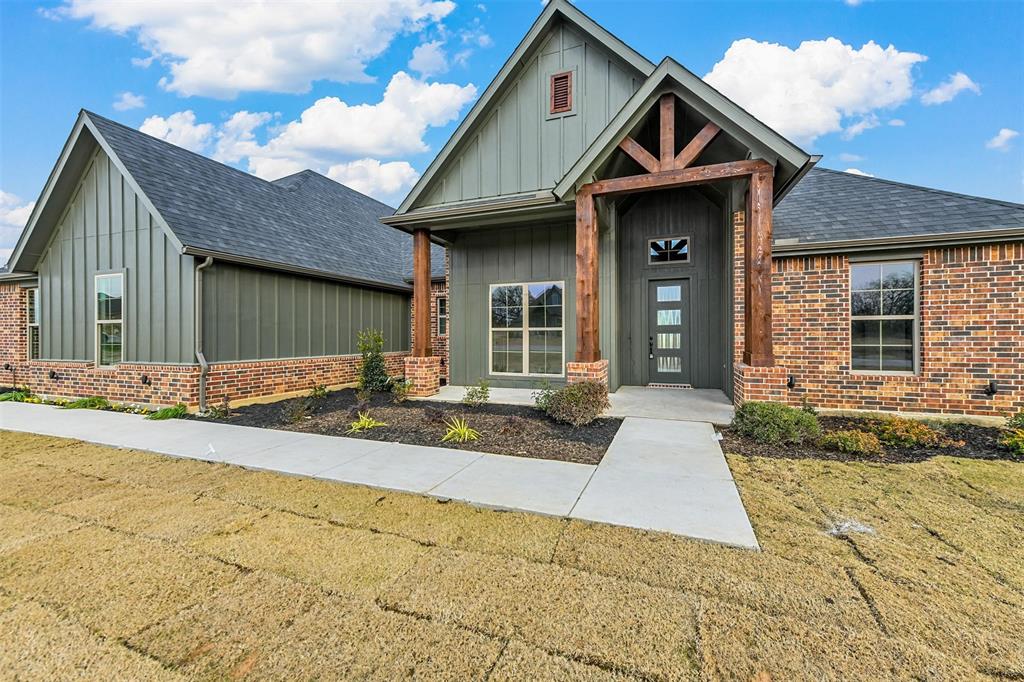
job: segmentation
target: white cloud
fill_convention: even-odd
[[[331,166],[325,174],[330,178],[360,192],[377,198],[387,203],[396,204],[408,191],[419,178],[419,173],[406,161],[397,161],[382,163],[375,159],[368,158]]]
[[[1019,131],[1007,128],[1002,128],[995,136],[986,142],[986,148],[1001,151],[1006,151],[1010,148],[1010,144],[1012,140],[1020,135]]]
[[[852,7],[856,7],[862,4],[864,0],[843,0],[845,5]]]
[[[147,117],[139,128],[141,132],[154,136],[186,149],[196,152],[201,152],[208,146],[214,131],[214,126],[209,123],[196,124],[196,117],[193,111],[187,110],[172,114],[166,118],[156,115]]]
[[[903,127],[907,124],[903,119],[895,118],[888,121],[888,126],[899,127]]]
[[[0,248],[0,266],[6,264],[10,258],[13,252],[13,248]]]
[[[124,111],[132,109],[141,108],[145,106],[145,96],[126,91],[119,94],[117,99],[112,105],[115,110]]]
[[[856,168],[847,168],[844,172],[851,174],[860,176],[865,177],[876,177],[872,174],[868,173]]]
[[[876,114],[870,114],[847,126],[842,132],[841,137],[845,140],[849,140],[859,135],[867,130],[878,127],[880,123]]]
[[[35,201],[23,202],[14,194],[0,190],[0,247],[7,251],[6,255],[0,255],[0,265],[5,264],[13,247],[28,221],[35,204]]]
[[[353,2],[338,0],[305,3],[300,7],[287,2],[197,0],[193,2],[148,1],[144,2],[112,2],[108,0],[69,0],[59,9],[46,15],[86,20],[95,28],[135,37],[140,47],[170,71],[160,82],[165,89],[185,96],[198,95],[230,99],[245,91],[308,92],[314,81],[367,82],[373,79],[364,71],[367,64],[385,52],[397,34],[421,30],[438,23],[456,7],[450,0],[378,0],[374,2]],[[147,60],[136,58],[132,62],[146,67]]]
[[[958,94],[964,91],[969,91],[980,95],[980,87],[963,72],[958,72],[949,76],[946,81],[926,92],[921,97],[921,102],[926,105],[935,105],[948,102],[955,98]]]
[[[425,78],[443,73],[448,70],[447,55],[443,46],[443,42],[438,40],[424,43],[417,46],[414,50],[408,65],[410,69],[419,73]]]
[[[863,161],[865,157],[856,154],[848,153],[843,152],[839,154],[838,158],[842,161],[851,163],[854,162]]]
[[[265,112],[249,112],[244,110],[235,113],[223,124],[217,134],[217,140],[213,158],[219,161],[227,163],[235,163],[246,157],[258,152],[259,146],[255,138],[254,131],[267,123],[273,118],[272,114]]]
[[[856,49],[835,38],[803,42],[795,49],[774,43],[760,42],[748,38],[734,41],[724,56],[706,76],[705,80],[782,134],[801,144],[810,144],[820,136],[845,129],[860,132],[871,126],[866,124],[879,110],[898,107],[913,96],[914,65],[928,59],[921,54],[898,50],[892,45],[885,48],[871,41]],[[858,122],[844,126],[847,118],[859,118]]]

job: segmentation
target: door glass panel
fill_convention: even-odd
[[[657,324],[661,326],[681,325],[681,310],[677,309],[673,309],[671,310],[657,310]]]
[[[657,333],[657,349],[677,349],[681,348],[681,333]]]
[[[681,365],[681,358],[678,356],[661,356],[657,358],[657,371],[661,373],[680,373],[682,368]]]
[[[678,284],[671,286],[657,286],[657,302],[664,302],[681,301],[681,288]]]

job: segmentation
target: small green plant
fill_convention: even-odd
[[[1024,430],[1024,410],[1022,410],[1007,419],[1006,428],[1010,430]]]
[[[547,412],[551,397],[556,391],[549,381],[545,380],[531,395],[534,401],[535,407],[543,412]]]
[[[488,403],[490,398],[489,390],[490,384],[486,379],[481,378],[476,385],[467,388],[464,396],[462,399],[463,404],[474,407],[479,407]]]
[[[184,417],[188,412],[187,405],[179,403],[171,407],[166,407],[147,415],[145,418],[149,420],[157,420],[176,419]]]
[[[454,417],[444,423],[448,427],[446,433],[440,441],[447,442],[463,443],[476,440],[480,437],[480,433],[469,426],[466,420],[458,417]]]
[[[362,433],[377,427],[388,426],[383,422],[372,418],[368,412],[359,412],[357,419],[351,423],[349,428],[345,433]]]
[[[817,410],[810,402],[806,395],[801,398],[801,407],[800,409],[806,413],[811,414],[816,416],[818,414]]]
[[[900,417],[893,416],[876,421],[872,429],[881,442],[891,446],[907,448],[916,447],[931,447],[943,445],[945,441],[941,432],[937,431],[921,421]]]
[[[0,402],[10,401],[17,402],[25,402],[32,397],[31,391],[27,388],[20,389],[16,389],[0,394]]]
[[[119,404],[112,403],[110,409],[115,412],[140,415],[150,415],[152,412],[146,407],[139,405],[123,403]]]
[[[362,357],[359,372],[358,386],[360,390],[371,392],[388,390],[390,379],[387,373],[385,359],[383,355],[384,339],[382,331],[374,329],[366,329],[357,333],[357,347]]]
[[[838,430],[825,433],[818,441],[819,446],[825,449],[851,454],[870,455],[881,455],[884,451],[881,441],[875,434],[859,430]]]
[[[751,401],[742,404],[737,410],[731,425],[739,434],[765,444],[798,443],[817,438],[821,431],[817,418],[814,414],[776,402]]]
[[[328,392],[326,385],[316,385],[312,387],[312,388],[308,396],[308,398],[316,400],[327,398]]]
[[[106,398],[99,396],[92,396],[72,401],[62,407],[65,409],[83,409],[106,410],[111,409],[111,404]]]
[[[545,413],[556,421],[569,424],[575,427],[583,426],[590,423],[599,417],[609,406],[607,384],[597,381],[583,381],[567,385],[557,390],[553,391],[543,399]]]
[[[1006,432],[1000,440],[1001,446],[1013,454],[1020,457],[1024,457],[1024,429],[1013,429]]]
[[[395,403],[401,403],[407,400],[412,387],[412,382],[402,378],[395,378],[391,383],[391,390],[392,398]]]
[[[295,424],[305,420],[311,416],[312,408],[309,399],[304,399],[300,400],[296,400],[288,404],[285,409],[284,416],[285,420],[291,424]]]

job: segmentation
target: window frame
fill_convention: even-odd
[[[29,362],[41,359],[41,340],[40,321],[41,307],[39,295],[40,287],[26,287],[26,358]],[[37,347],[36,354],[33,356],[33,331],[35,331],[37,342]],[[30,314],[34,310],[35,323],[30,321],[32,318]]]
[[[548,281],[510,282],[493,283],[489,285],[487,303],[487,376],[534,378],[564,378],[566,366],[566,333],[565,304],[566,285],[564,280],[552,280]],[[562,292],[562,324],[560,328],[545,327],[541,328],[531,328],[529,324],[529,289],[530,285],[558,285]],[[561,353],[562,357],[559,374],[529,372],[529,335],[531,331],[561,331]],[[493,370],[493,331],[506,331],[510,329],[523,331],[523,372],[498,372]],[[523,291],[523,323],[521,327],[513,328],[493,328],[492,302],[494,289],[501,287],[513,287],[518,285]]]
[[[437,313],[436,317],[437,333],[438,337],[448,337],[449,329],[450,316],[448,304],[448,296],[446,295],[436,297],[436,309]],[[441,326],[442,318],[444,321],[444,331],[442,331]],[[444,314],[441,313],[442,301],[444,304]]]
[[[114,369],[125,361],[124,355],[125,345],[125,316],[127,296],[125,281],[126,283],[125,271],[115,271],[96,273],[94,279],[93,297],[94,301],[94,361],[96,369]],[[99,290],[98,286],[100,279],[119,278],[121,283],[121,317],[117,320],[99,320]],[[104,324],[118,324],[121,329],[121,350],[119,362],[111,364],[102,364],[101,356],[100,326]]]
[[[849,320],[847,327],[849,370],[851,374],[879,376],[918,376],[921,370],[920,346],[921,330],[920,314],[921,304],[921,289],[920,285],[921,263],[920,259],[901,258],[899,259],[860,260],[849,262],[847,309]],[[878,266],[908,264],[913,266],[914,288],[914,312],[910,315],[853,315],[852,304],[854,290],[853,285],[854,268],[858,266]],[[853,322],[857,320],[879,321],[892,320],[911,320],[913,325],[912,330],[912,370],[859,369],[853,367]],[[880,350],[884,346],[880,335],[878,346]]]
[[[647,266],[654,267],[688,265],[692,263],[692,241],[689,235],[670,235],[668,236],[659,236],[648,238],[646,246],[647,260]],[[651,261],[651,245],[655,242],[666,240],[684,240],[687,248],[685,260],[677,261],[655,262]]]

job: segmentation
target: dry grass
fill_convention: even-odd
[[[1024,678],[1024,465],[943,458],[913,466],[728,458],[764,551],[757,554],[655,533],[520,514],[489,511],[413,496],[106,448],[64,440],[0,432],[0,679],[333,679],[650,680],[721,679],[747,680],[1010,679]],[[873,532],[828,533],[843,520],[867,525]]]

